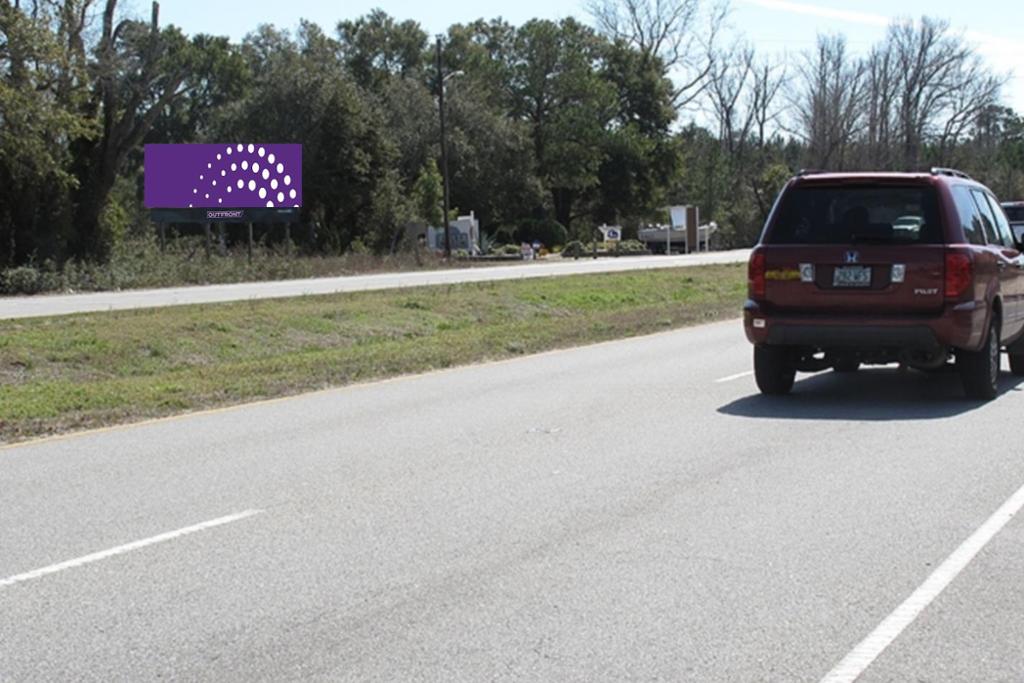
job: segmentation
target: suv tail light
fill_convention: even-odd
[[[954,251],[947,251],[945,255],[945,298],[959,298],[971,287],[973,280],[973,266],[970,257],[967,253]]]
[[[756,300],[765,298],[766,294],[766,260],[764,252],[755,250],[751,256],[748,265],[748,291],[751,298]]]

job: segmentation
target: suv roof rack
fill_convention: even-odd
[[[820,169],[805,168],[800,170],[795,174],[799,177],[810,175],[818,174],[828,172]]]
[[[933,175],[944,175],[966,179],[972,180],[971,176],[966,173],[956,169],[944,167],[932,167],[929,172]]]

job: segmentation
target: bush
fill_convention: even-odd
[[[42,291],[45,286],[41,272],[35,266],[21,266],[3,270],[0,274],[0,290],[5,294],[36,294]]]
[[[616,244],[614,249],[616,254],[625,255],[636,255],[649,253],[646,245],[638,240],[625,240]]]
[[[582,242],[578,240],[574,240],[565,245],[561,252],[562,257],[569,258],[569,257],[576,258],[583,256],[587,252]]]
[[[355,238],[350,244],[348,248],[348,253],[361,255],[364,254],[368,254],[370,251],[369,247],[359,238]]]
[[[514,234],[517,242],[525,242],[529,243],[538,242],[549,247],[564,244],[568,237],[565,227],[554,220],[547,219],[543,220],[530,220],[522,222]]]
[[[503,226],[496,229],[492,236],[494,242],[497,244],[509,244],[515,241],[516,229],[509,227]]]
[[[34,294],[50,291],[77,292],[290,279],[442,267],[446,263],[431,252],[417,256],[410,251],[384,256],[376,256],[361,242],[354,242],[355,249],[341,256],[299,256],[291,245],[266,243],[265,239],[255,243],[250,264],[244,242],[228,240],[227,252],[220,256],[215,244],[210,259],[205,258],[204,237],[195,235],[169,238],[164,252],[154,235],[130,235],[112,245],[108,261],[100,263],[70,259],[59,268],[50,260],[0,271],[0,294]],[[241,232],[236,226],[234,233],[237,238]]]

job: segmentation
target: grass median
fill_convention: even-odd
[[[167,415],[341,385],[637,335],[737,316],[746,290],[744,265],[726,265],[414,288],[409,289],[90,314],[0,322],[0,442]]]

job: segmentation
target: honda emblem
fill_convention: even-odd
[[[844,262],[847,264],[857,264],[859,261],[859,252],[850,250],[846,252],[844,256]]]

